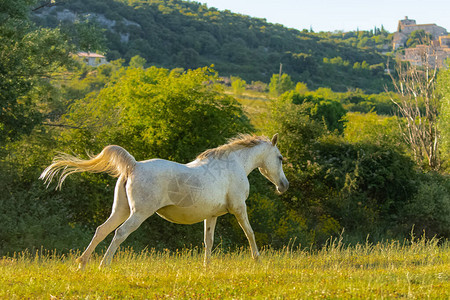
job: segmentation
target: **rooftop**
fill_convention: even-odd
[[[100,58],[104,58],[106,57],[100,54],[87,52],[78,52],[77,55],[81,57],[87,57]]]

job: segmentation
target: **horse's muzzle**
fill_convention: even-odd
[[[287,191],[289,187],[289,183],[286,179],[285,181],[281,181],[279,185],[277,185],[277,191],[281,194]]]

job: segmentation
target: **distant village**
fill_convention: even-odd
[[[393,50],[398,50],[405,47],[404,54],[399,54],[399,58],[404,61],[409,61],[412,65],[421,66],[425,63],[428,63],[432,68],[436,67],[440,68],[446,65],[446,60],[450,58],[450,36],[445,28],[438,26],[435,24],[416,24],[416,20],[406,18],[399,21],[397,30],[394,34],[393,41]],[[419,30],[422,30],[431,35],[431,41],[427,44],[417,45],[416,47],[406,48],[406,43],[412,33]]]

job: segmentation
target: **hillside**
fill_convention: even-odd
[[[387,57],[380,52],[391,40],[391,35],[382,29],[366,32],[334,33],[317,33],[286,28],[279,24],[268,23],[265,19],[255,18],[226,11],[221,11],[196,2],[173,0],[168,1],[158,0],[74,0],[38,10],[32,18],[40,26],[54,27],[60,24],[63,30],[84,19],[103,28],[106,39],[107,55],[108,60],[123,58],[127,61],[136,54],[146,58],[148,64],[169,68],[195,68],[213,64],[221,76],[239,76],[248,82],[255,81],[269,82],[273,73],[279,74],[280,62],[283,66],[283,72],[289,74],[294,81],[301,81],[307,84],[309,88],[328,87],[336,91],[360,88],[370,93],[384,91],[384,85],[391,81],[384,73]]]

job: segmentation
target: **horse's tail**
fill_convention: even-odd
[[[94,173],[105,172],[116,178],[123,175],[127,177],[134,169],[136,162],[135,158],[124,149],[122,147],[114,145],[109,145],[102,150],[101,153],[95,156],[91,156],[87,161],[74,156],[63,153],[55,158],[52,164],[45,169],[39,178],[46,181],[45,183],[49,184],[56,175],[60,172],[57,188],[61,188],[61,185],[69,174],[86,171]]]

